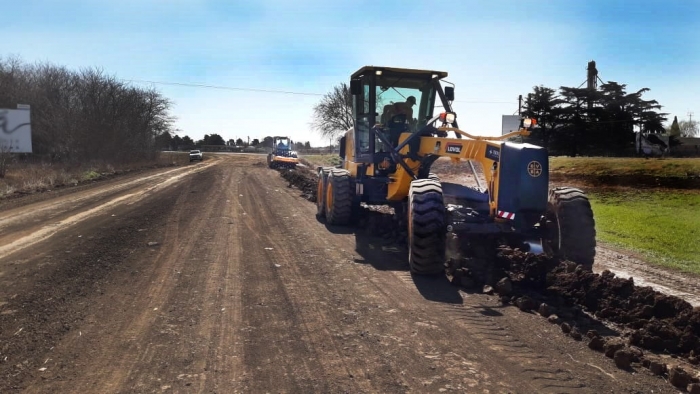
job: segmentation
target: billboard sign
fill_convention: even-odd
[[[504,135],[514,131],[518,131],[520,124],[520,116],[516,115],[502,115],[502,135]]]
[[[30,110],[27,105],[24,109],[0,109],[0,147],[4,151],[8,151],[14,153],[32,153],[31,123],[30,120]],[[18,108],[23,108],[19,104]]]

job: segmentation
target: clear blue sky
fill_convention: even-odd
[[[0,56],[19,55],[24,61],[47,61],[75,68],[98,66],[118,78],[205,84],[248,88],[325,93],[364,64],[445,70],[456,85],[456,108],[463,129],[489,135],[500,134],[501,115],[517,111],[517,95],[529,93],[534,85],[577,86],[585,80],[587,61],[596,60],[601,79],[627,83],[629,92],[646,86],[652,90],[644,97],[657,99],[671,114],[685,120],[690,109],[700,120],[700,2],[689,0],[627,1],[619,0],[558,1],[496,0],[395,1],[342,0],[122,0],[118,1],[26,0],[4,3]],[[287,134],[297,141],[322,142],[309,126],[317,96],[286,95],[159,85],[158,89],[175,102],[173,110],[182,133],[197,139],[208,133],[219,133],[225,138],[259,138],[272,134]]]

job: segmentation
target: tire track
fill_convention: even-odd
[[[192,197],[190,186],[212,175],[204,173],[180,183],[180,188],[174,200],[162,237],[161,245],[149,265],[138,267],[142,272],[141,276],[129,278],[132,282],[128,293],[115,295],[119,290],[105,290],[105,295],[108,299],[98,303],[123,311],[119,318],[105,314],[99,309],[85,319],[88,323],[77,329],[89,335],[63,338],[53,351],[55,363],[84,362],[84,357],[72,356],[76,350],[94,359],[82,367],[79,378],[68,384],[59,380],[47,386],[56,388],[55,392],[89,392],[98,389],[103,392],[115,392],[146,391],[177,380],[176,373],[168,372],[156,377],[149,373],[148,365],[162,365],[171,361],[173,352],[169,348],[172,344],[173,335],[167,333],[178,333],[164,325],[163,313],[172,303],[180,282],[177,273],[183,271],[196,244],[189,241],[193,233],[200,233],[206,229],[207,222],[196,216],[192,216],[187,204]],[[203,213],[212,212],[216,205],[209,204]],[[159,191],[165,195],[176,190],[171,188]],[[151,203],[163,203],[158,194]],[[116,283],[110,288],[117,289],[124,283]],[[44,389],[46,384],[36,386]],[[106,352],[110,357],[101,357]],[[101,349],[97,355],[95,349]]]
[[[34,206],[24,207],[18,210],[12,210],[0,216],[0,229],[6,236],[0,237],[0,257],[6,256],[46,240],[55,234],[90,218],[108,209],[122,205],[131,205],[159,190],[179,181],[184,177],[206,170],[211,164],[200,166],[200,167],[170,170],[163,173],[150,176],[145,179],[138,179],[124,185],[117,185],[108,189],[82,193],[67,200]],[[16,230],[16,226],[23,226],[30,222],[40,222],[50,220],[58,220],[56,222],[29,229]],[[143,183],[151,179],[159,179],[156,183],[143,188]],[[125,191],[134,191],[125,195],[121,193]],[[177,175],[167,176],[175,171]],[[95,198],[100,201],[95,203]]]
[[[529,389],[520,388],[525,392],[535,392],[539,393],[558,392],[564,388],[569,392],[585,392],[596,393],[595,389],[590,388],[584,381],[579,379],[569,371],[555,366],[548,360],[548,356],[543,355],[515,337],[515,333],[497,323],[494,317],[502,314],[493,307],[485,306],[468,296],[461,296],[462,302],[441,303],[438,308],[445,316],[443,320],[456,322],[463,330],[458,337],[479,341],[479,349],[488,349],[489,360],[495,365],[510,365],[507,369],[528,383]],[[423,280],[413,276],[408,272],[395,273],[407,287],[416,286],[416,280]],[[451,290],[446,290],[435,287],[432,297],[446,299],[451,298],[446,294]],[[455,288],[452,284],[443,284]],[[441,298],[440,293],[445,293]]]
[[[336,330],[332,337],[338,342],[333,347],[346,357],[353,355],[349,369],[359,371],[359,378],[365,378],[370,386],[360,392],[403,392],[420,387],[431,392],[449,388],[466,389],[482,386],[514,389],[505,375],[500,374],[497,368],[481,368],[481,359],[468,351],[465,344],[457,344],[449,339],[457,333],[450,327],[447,332],[436,335],[430,333],[436,329],[441,331],[446,328],[436,326],[431,317],[422,313],[421,302],[415,302],[415,294],[406,291],[403,286],[398,287],[407,294],[392,294],[397,286],[381,281],[394,278],[388,271],[379,281],[370,275],[370,271],[352,262],[352,251],[354,247],[346,244],[346,237],[331,233],[321,238],[305,230],[320,226],[300,208],[290,202],[288,192],[278,198],[291,203],[282,203],[294,219],[285,221],[283,217],[277,217],[278,224],[286,229],[279,234],[292,234],[301,250],[289,250],[290,255],[296,255],[292,260],[306,263],[296,265],[300,275],[286,279],[292,283],[307,282],[302,288],[309,293],[309,298],[317,300],[327,299],[329,307],[323,308],[324,320],[348,323]],[[321,264],[308,261],[310,254],[329,264]],[[378,346],[367,346],[375,340]],[[283,246],[290,244],[280,240]],[[466,368],[455,368],[455,364]],[[336,254],[340,248],[341,255]],[[386,375],[379,371],[387,371]]]
[[[465,305],[444,307],[446,313],[454,318],[457,323],[464,327],[466,331],[494,353],[500,354],[499,358],[512,365],[513,369],[517,371],[533,383],[534,392],[560,392],[564,389],[571,393],[582,392],[596,392],[570,371],[556,366],[551,363],[548,357],[539,353],[521,341],[510,335],[508,330],[483,313],[492,310],[490,307],[484,307],[467,301]]]
[[[284,380],[301,392],[335,391],[340,385],[345,390],[352,387],[351,393],[366,389],[348,377],[361,373],[340,362],[343,358],[337,346],[330,348],[326,344],[334,344],[333,335],[328,328],[331,321],[313,302],[314,298],[308,296],[314,292],[295,266],[304,259],[291,248],[292,243],[282,228],[285,219],[277,216],[270,208],[280,204],[268,195],[278,193],[273,189],[261,187],[265,182],[246,173],[243,189],[242,205],[246,212],[244,221],[247,237],[245,244],[257,249],[243,247],[246,260],[263,266],[255,270],[255,279],[264,285],[260,290],[246,286],[248,309],[260,309],[253,305],[269,300],[269,307],[287,305],[292,315],[284,318],[274,309],[268,313],[251,311],[245,320],[254,322],[265,319],[276,320],[280,331],[291,331],[296,343],[276,342],[291,359],[287,359],[280,354],[267,356],[279,361],[274,368],[285,370],[284,374],[261,371],[250,371],[249,386],[255,382],[255,387],[247,386],[243,389],[257,391],[272,387],[288,387],[279,380]],[[266,352],[254,341],[246,349],[247,360],[246,365],[250,370],[261,362],[254,355]],[[277,334],[277,327],[271,327],[276,336],[289,339],[289,335]],[[277,382],[265,381],[274,375]],[[299,364],[291,366],[291,360],[296,360]],[[272,297],[268,292],[277,292]],[[271,329],[269,322],[267,328]]]

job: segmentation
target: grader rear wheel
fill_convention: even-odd
[[[438,274],[444,272],[446,243],[445,222],[445,209],[441,185],[435,179],[421,179],[412,181],[409,190],[408,217],[408,228],[409,264],[411,272],[416,274],[429,275]]]
[[[592,270],[596,252],[596,239],[595,221],[590,203],[584,192],[577,188],[565,187],[558,187],[550,190],[547,214],[547,226],[550,237],[547,241],[552,253],[557,257],[570,260],[581,265],[588,270]]]

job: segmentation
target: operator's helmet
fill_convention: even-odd
[[[412,105],[415,105],[416,103],[416,98],[413,96],[409,96],[406,101]]]

